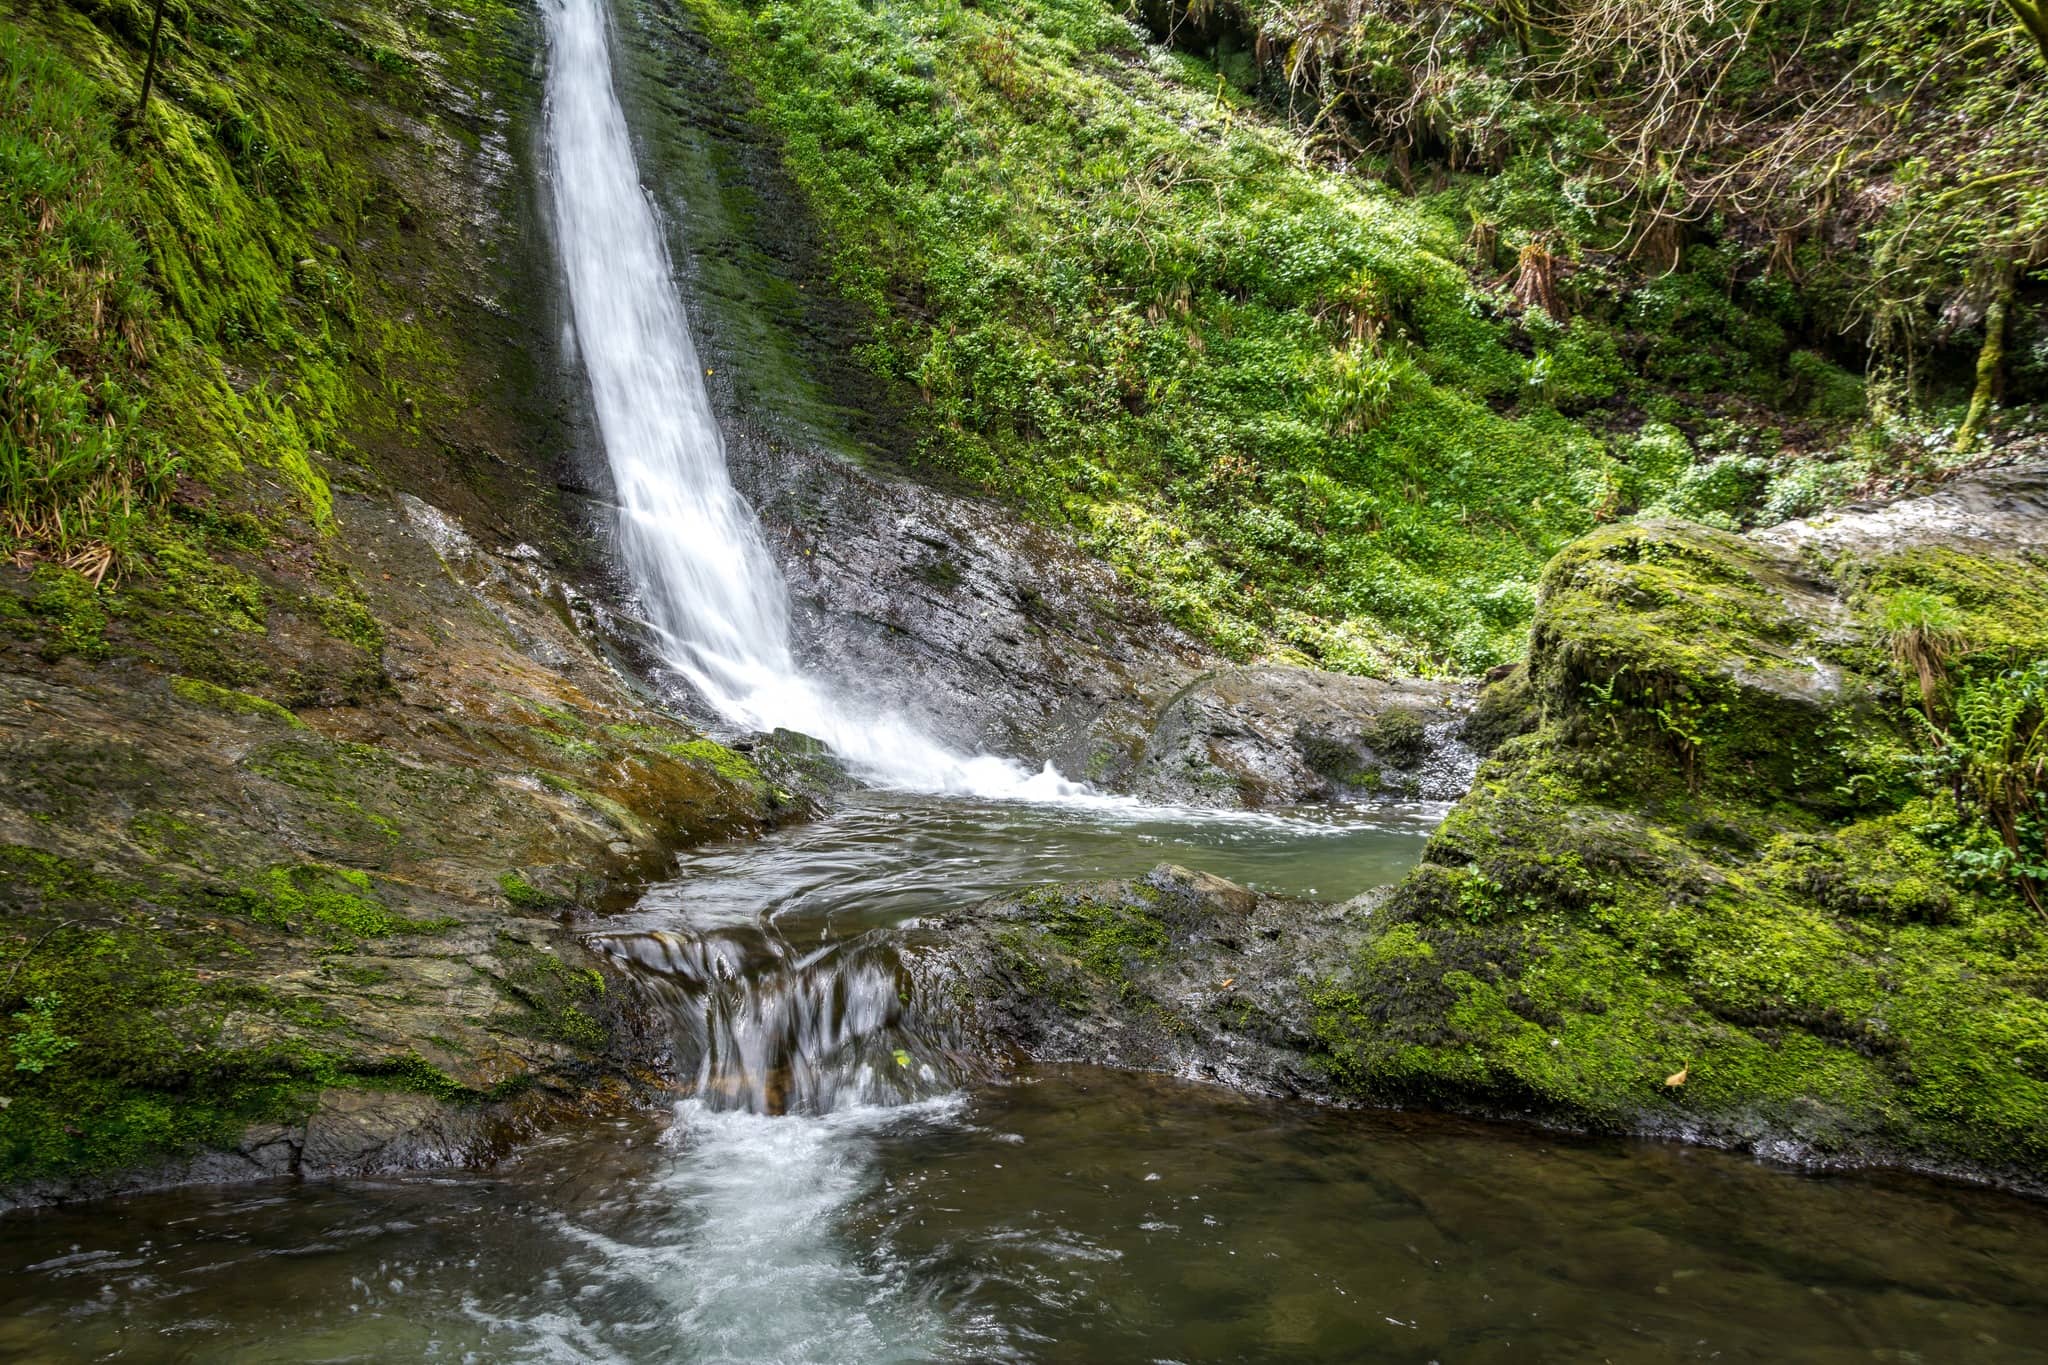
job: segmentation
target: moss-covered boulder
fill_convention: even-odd
[[[1679,522],[1607,528],[1569,546],[1547,569],[1525,674],[1499,683],[1506,738],[1324,998],[1316,1031],[1337,1092],[1374,1101],[1479,1107],[1611,1129],[1671,1133],[1819,1160],[1885,1160],[2041,1181],[2048,1171],[2048,929],[2039,908],[2042,725],[2048,713],[2048,479],[2008,472],[1923,499],[1747,540]]]
[[[1120,1062],[1344,1102],[1451,1108],[1608,1131],[1673,1135],[1812,1162],[1899,1164],[2048,1186],[2048,918],[2043,917],[2043,766],[2048,754],[2048,477],[2010,471],[1913,501],[1747,539],[1677,521],[1607,528],[1572,544],[1548,567],[1526,666],[1494,684],[1468,728],[1493,754],[1407,879],[1390,891],[1331,908],[1276,901],[1165,869],[1144,882],[1046,891],[999,902],[952,929],[955,980],[993,1030],[1034,1055]]]

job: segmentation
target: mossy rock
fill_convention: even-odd
[[[1944,712],[1983,680],[2048,659],[2048,583],[2036,545],[1956,537],[1910,504],[1850,548],[1814,529],[1762,543],[1675,521],[1605,528],[1568,547],[1546,570],[1526,672],[1497,682],[1478,713],[1494,754],[1345,965],[1317,994],[1316,1042],[1337,1093],[1375,1102],[1450,1106],[1618,1131],[1669,1133],[1824,1161],[1904,1163],[2048,1185],[2048,923],[2028,905],[2015,872],[1987,872],[1988,816],[1957,797]],[[1882,601],[1904,588],[1941,595],[1955,622],[1934,719],[1885,631]]]

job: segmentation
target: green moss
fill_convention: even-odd
[[[335,1078],[338,1083],[362,1088],[420,1093],[451,1102],[468,1102],[483,1098],[478,1092],[461,1084],[412,1051],[374,1070],[356,1070],[344,1073]]]
[[[500,891],[514,908],[533,913],[551,913],[572,907],[575,903],[571,899],[545,890],[535,885],[517,871],[509,871],[499,876],[498,883]]]
[[[1646,527],[1599,532],[1567,550],[1548,570],[1528,667],[1542,716],[1536,730],[1506,739],[1374,924],[1350,966],[1314,994],[1320,1057],[1342,1087],[1366,1099],[1531,1112],[1604,1128],[1686,1130],[1738,1141],[1790,1139],[1821,1153],[1905,1155],[2027,1171],[2048,1170],[2048,1013],[2048,926],[2024,904],[2012,874],[1975,875],[1986,838],[1940,763],[1956,749],[1913,722],[1920,690],[1899,687],[1881,610],[1865,612],[1861,634],[1841,629],[1850,614],[1755,547],[1696,528]],[[2000,635],[2011,648],[2025,617],[2011,594],[2039,590],[2024,565],[1938,557],[1959,636]],[[1904,570],[1885,557],[1834,567],[1846,592],[1885,602]],[[1797,661],[1834,669],[1829,687],[1791,685]]]
[[[310,933],[344,946],[396,934],[438,933],[453,923],[444,919],[417,920],[395,914],[375,897],[368,875],[355,870],[315,864],[271,868],[222,902],[222,908],[294,933]]]
[[[169,683],[173,694],[185,702],[230,714],[260,716],[277,721],[295,729],[307,729],[304,723],[288,710],[264,698],[220,687],[200,679],[173,677]]]
[[[603,755],[603,750],[593,742],[537,726],[527,726],[525,732],[568,761],[579,764],[596,763]]]
[[[12,24],[0,28],[0,550],[28,547],[89,556],[100,546],[127,551],[138,497],[146,502],[169,486],[179,462],[156,433],[142,429],[146,368],[141,359],[159,321],[145,247],[136,229],[140,194],[136,176],[116,147],[114,123],[89,76]]]
[[[674,757],[708,769],[729,782],[758,790],[767,788],[766,778],[749,759],[711,740],[702,738],[663,745],[664,751]]]
[[[0,628],[37,642],[40,656],[51,663],[72,654],[93,662],[108,657],[109,649],[105,636],[109,621],[102,595],[92,582],[77,572],[43,564],[32,573],[26,593],[0,595]]]
[[[332,1066],[322,1054],[295,1040],[295,1013],[216,969],[232,950],[221,938],[168,923],[140,899],[138,886],[48,853],[11,847],[0,851],[0,881],[15,907],[0,939],[0,1035],[13,1064],[2,1090],[10,1102],[0,1109],[0,1181],[119,1167],[232,1141],[249,1122],[304,1113],[306,1087]],[[229,1019],[238,1021],[233,1044],[222,1043]]]
[[[506,966],[495,985],[520,1010],[519,1030],[533,1036],[588,1051],[601,1051],[612,1039],[612,1023],[604,1006],[607,994],[603,975],[593,968],[575,968],[562,961],[558,954],[503,934],[497,942],[497,954]]]

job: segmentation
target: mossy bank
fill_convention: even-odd
[[[1293,907],[1159,873],[1149,885],[1114,884],[998,904],[990,943],[951,957],[992,1031],[1039,1054],[1123,1061],[1344,1102],[1448,1108],[1610,1131],[1680,1136],[1807,1162],[1900,1164],[2048,1188],[2048,924],[2039,907],[2043,858],[2039,768],[2048,718],[2048,478],[2037,469],[1962,483],[1935,497],[1785,527],[1751,540],[1677,521],[1607,529],[1572,544],[1546,570],[1528,662],[1492,688],[1467,726],[1493,755],[1401,885],[1338,908]]]

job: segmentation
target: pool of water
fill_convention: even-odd
[[[1399,879],[1414,863],[1445,807],[1422,802],[1282,812],[1211,812],[1155,808],[1113,813],[1089,808],[954,801],[863,792],[828,818],[779,831],[769,838],[716,844],[684,854],[673,879],[648,891],[635,910],[616,919],[618,926],[667,928],[774,922],[791,934],[839,936],[959,906],[1032,884],[1138,876],[1164,861],[1183,864],[1277,894],[1336,901]]]
[[[2048,1207],[1984,1191],[1902,1179],[1815,1177],[1678,1145],[1573,1138],[1432,1117],[1321,1111],[1150,1076],[1043,1066],[967,1085],[819,1086],[817,1102],[785,1116],[743,1111],[712,1086],[657,1111],[560,1131],[488,1171],[172,1192],[0,1219],[0,1358],[45,1361],[1053,1362],[2048,1361]],[[1392,879],[1413,862],[1435,811],[1397,808],[1243,820],[1163,814],[1108,824],[1049,811],[870,798],[806,828],[697,852],[608,932],[669,945],[679,1017],[723,990],[721,1048],[749,1038],[752,1002],[782,1000],[776,1020],[818,1014],[805,1000],[833,998],[834,1027],[787,1037],[840,1037],[859,1021],[831,963],[875,951],[906,921],[1036,881],[1133,874],[1170,860],[1288,893],[1338,898]],[[816,1070],[891,1064],[842,1041],[815,1047]],[[886,989],[874,1012],[913,1033],[920,1016],[891,1013]]]
[[[163,1194],[9,1218],[0,1230],[0,1358],[45,1361],[641,1361],[2022,1362],[2048,1359],[2048,1211],[2018,1200],[1930,1183],[1802,1176],[1716,1153],[1657,1144],[1579,1140],[1421,1117],[1331,1113],[1254,1101],[1162,1078],[1055,1067],[942,1101],[797,1119],[681,1110],[553,1137],[491,1173]]]

